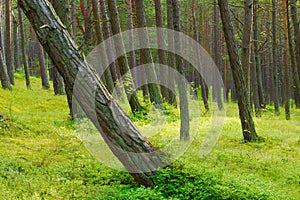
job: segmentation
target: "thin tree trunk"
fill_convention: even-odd
[[[77,27],[76,12],[76,0],[71,0],[71,18],[72,22],[71,20],[72,26],[72,34],[75,39],[77,35]]]
[[[21,66],[20,68],[20,59],[19,57],[20,53],[19,46],[18,29],[18,21],[16,17],[14,15],[13,20],[13,26],[14,24],[13,28],[14,32],[13,30],[14,40],[14,58],[15,68],[16,70],[20,70]]]
[[[154,69],[153,60],[150,49],[141,49],[140,52],[140,60],[141,64],[148,64],[153,66],[149,67],[151,66],[146,67],[146,76],[148,84],[148,87],[150,99],[151,102],[154,103],[159,106],[162,104],[162,100],[160,95],[159,88],[157,84],[157,79],[156,74]],[[137,23],[139,28],[141,28],[139,31],[139,40],[140,46],[144,46],[148,47],[149,45],[149,37],[146,28],[146,21],[144,7],[144,0],[135,0],[136,11],[137,17]]]
[[[300,28],[298,14],[297,0],[291,0],[290,6],[291,10],[291,16],[293,23],[294,30],[295,44],[296,54],[296,58],[298,73],[298,77],[300,77]]]
[[[14,85],[14,70],[12,60],[12,39],[11,35],[12,19],[12,0],[5,0],[5,9],[6,13],[5,15],[6,21],[5,40],[5,52],[6,64],[9,77],[10,81],[11,84]]]
[[[178,81],[177,83],[179,92],[180,108],[180,118],[181,122],[180,131],[180,139],[186,141],[190,140],[189,130],[190,132],[189,119],[189,111],[187,95],[187,86],[185,82],[185,74],[184,69],[183,60],[179,55],[175,55],[176,66],[178,71],[181,75],[180,77],[177,77]],[[173,10],[173,18],[174,30],[178,32],[180,32],[181,29],[180,24],[179,9],[179,5],[178,0],[172,0]],[[180,38],[179,34],[175,33],[174,38],[174,46],[177,50],[177,52],[180,52],[181,50]]]
[[[20,7],[18,5],[18,11],[20,27],[21,43],[22,57],[22,61],[25,73],[26,83],[27,88],[30,89],[31,87],[30,81],[29,72],[28,64],[26,58],[25,41],[25,36],[23,20],[22,12]]]
[[[166,158],[161,152],[151,145],[151,143],[143,136],[139,132],[128,116],[124,113],[116,102],[107,91],[101,82],[94,73],[94,69],[91,68],[86,61],[84,55],[80,53],[78,49],[63,26],[59,23],[51,9],[51,5],[47,1],[19,0],[18,3],[20,5],[36,31],[39,39],[50,56],[54,61],[65,81],[67,87],[73,85],[78,73],[83,75],[88,82],[80,85],[80,91],[75,97],[84,111],[101,133],[102,136],[114,154],[122,162],[125,167],[140,184],[147,186],[153,186],[154,184],[150,176],[154,174],[157,169],[164,166],[162,159]],[[95,105],[96,118],[90,110],[91,105]],[[49,28],[40,29],[44,24],[48,24]],[[88,83],[94,83],[94,86]],[[93,93],[95,87],[96,91]]]
[[[243,75],[243,71],[237,49],[236,42],[234,36],[232,22],[230,17],[228,4],[227,0],[218,0],[219,7],[221,15],[223,27],[224,35],[226,42],[232,70],[238,100],[239,112],[242,128],[243,136],[246,141],[256,141],[257,137],[254,122],[251,115],[249,100],[247,95],[248,93],[245,78]]]
[[[173,20],[173,11],[172,0],[167,0],[167,27],[170,29],[174,29]],[[167,101],[170,105],[177,106],[176,94],[173,93],[172,91],[173,90],[169,90],[168,99]],[[168,65],[170,68],[170,70],[175,69],[174,60],[175,62],[174,54],[171,52],[169,52],[168,55]],[[169,71],[168,85],[171,87],[173,87],[174,90],[173,91],[175,91],[175,87],[174,78],[171,71]],[[168,49],[174,51],[174,37],[170,36],[168,36]]]
[[[142,110],[142,108],[139,102],[130,72],[129,71],[129,67],[127,59],[125,55],[124,55],[122,56],[121,56],[117,59],[120,69],[121,74],[124,75],[127,73],[130,74],[123,81],[124,89],[125,87],[125,92],[131,108],[132,112],[134,113]],[[118,35],[121,31],[118,12],[117,7],[115,0],[108,0],[108,7],[110,18],[112,31],[114,35]],[[122,55],[123,54],[121,53],[126,51],[125,50],[124,44],[121,36],[119,37],[114,37],[114,41],[115,49],[117,53],[118,55]]]
[[[42,81],[42,85],[43,89],[49,89],[50,87],[48,77],[45,61],[45,58],[44,51],[42,46],[39,41],[38,44],[38,55],[39,59],[40,73]]]
[[[286,120],[290,120],[291,119],[290,112],[290,88],[289,75],[290,71],[289,69],[289,65],[288,58],[289,60],[288,49],[288,26],[287,13],[288,9],[287,0],[282,0],[283,14],[284,32],[284,87],[285,93],[284,98],[285,110]]]
[[[298,71],[296,63],[295,53],[295,49],[293,45],[292,39],[292,34],[290,18],[289,16],[290,16],[289,8],[287,8],[287,12],[288,28],[288,35],[289,47],[289,51],[291,58],[291,66],[293,78],[293,86],[294,94],[295,104],[297,108],[300,108],[300,84],[299,80]],[[289,0],[288,2],[290,2]]]

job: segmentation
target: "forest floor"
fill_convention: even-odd
[[[128,173],[113,169],[102,163],[89,153],[82,141],[78,139],[74,123],[69,120],[68,109],[65,96],[54,96],[53,90],[43,90],[40,86],[40,79],[31,78],[32,90],[26,90],[24,78],[16,74],[16,84],[13,88],[13,92],[0,90],[0,199],[145,199],[300,199],[300,111],[292,107],[290,121],[284,120],[284,109],[280,116],[274,116],[272,106],[268,106],[263,112],[261,117],[255,119],[257,131],[261,138],[259,142],[247,143],[243,142],[237,106],[235,103],[226,103],[226,121],[221,135],[212,152],[203,158],[199,154],[204,134],[193,134],[193,141],[183,155],[175,162],[171,168],[161,169],[154,178],[157,186],[153,188],[139,187]],[[178,130],[179,120],[177,116],[178,110],[169,107],[166,119],[158,134],[150,137],[151,142],[160,147],[172,139],[172,130]],[[153,130],[149,125],[157,126],[146,116],[132,117],[136,124],[144,131]],[[198,133],[209,130],[211,114],[200,111],[201,114]]]

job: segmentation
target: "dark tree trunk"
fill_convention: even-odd
[[[289,47],[289,51],[291,58],[291,66],[293,78],[293,86],[294,94],[295,104],[297,108],[300,108],[300,84],[299,80],[298,71],[296,63],[295,52],[295,48],[293,45],[293,40],[291,27],[290,16],[289,18],[290,14],[288,7],[287,10],[288,18],[287,16],[288,24],[288,35]],[[290,2],[289,0],[288,2]]]
[[[136,127],[111,96],[94,73],[94,69],[91,68],[86,61],[84,55],[80,53],[78,49],[65,29],[57,20],[56,15],[52,12],[51,5],[47,1],[19,0],[18,3],[21,7],[30,21],[34,28],[40,41],[49,55],[53,60],[64,79],[67,87],[73,86],[78,73],[84,76],[88,83],[94,83],[96,90],[94,94],[94,87],[90,84],[81,84],[79,93],[75,97],[84,111],[101,133],[102,136],[112,151],[118,158],[137,181],[146,186],[153,186],[154,184],[150,177],[159,167],[163,167],[165,163],[161,160],[166,157],[161,152],[151,145],[145,137],[140,134]],[[90,104],[95,105],[96,118],[90,110]],[[46,23],[48,27],[40,29]],[[86,102],[82,100],[90,100],[90,102]]]
[[[172,0],[167,0],[167,25],[169,29],[174,29],[173,20],[173,11]],[[172,90],[169,90],[168,98],[167,101],[170,105],[177,106],[176,94],[173,93]],[[175,60],[174,55],[172,52],[169,52],[168,55],[168,65],[170,68],[170,70],[175,69],[174,65]],[[173,88],[173,91],[175,91],[175,89],[174,76],[173,78],[171,71],[169,74],[168,85]],[[173,50],[174,48],[174,37],[170,36],[168,36],[168,49]]]
[[[290,9],[291,7],[291,17],[293,22],[294,30],[295,44],[296,54],[296,58],[298,73],[298,77],[300,77],[300,28],[298,14],[297,0],[291,0]]]
[[[2,10],[2,5],[0,2],[0,74],[1,84],[3,89],[7,89],[11,90],[12,89],[11,86],[6,64],[4,46],[4,34],[2,17],[2,13],[3,9]]]
[[[16,17],[13,17],[13,26],[14,24],[13,28],[14,32],[13,30],[14,40],[14,58],[15,68],[16,70],[20,70],[21,66],[20,68],[20,59],[19,57],[20,53],[19,46],[18,29],[18,21]]]
[[[164,34],[162,31],[158,31],[157,33],[158,51],[159,63],[165,65],[166,65],[165,52],[161,49],[164,49],[165,44],[164,41]],[[168,77],[168,74],[162,67],[160,73],[161,87],[161,91],[164,102],[165,101],[169,103],[168,100],[169,99],[168,95],[170,92],[168,88],[167,87],[166,88],[168,79],[164,77]],[[156,22],[156,26],[159,28],[163,28],[163,22],[162,9],[161,0],[154,0],[155,6]]]
[[[75,39],[77,35],[77,27],[76,12],[76,0],[71,0],[71,16],[72,30],[72,34]]]
[[[99,9],[98,0],[92,0],[93,15],[94,21],[94,25],[96,34],[97,44],[100,44],[103,40],[103,36],[101,30],[100,22],[100,18]],[[111,94],[112,94],[114,87],[113,81],[110,70],[108,67],[104,72],[103,75],[104,82],[106,87]],[[105,56],[102,58],[107,60],[107,57]],[[105,63],[107,63],[106,61]]]
[[[18,5],[18,11],[20,27],[21,43],[22,59],[22,63],[24,68],[26,81],[26,85],[29,90],[31,87],[30,82],[29,71],[28,64],[26,58],[25,41],[25,36],[23,20],[22,12],[20,7]]]
[[[179,92],[180,108],[180,118],[181,122],[180,131],[180,139],[186,141],[188,141],[190,138],[189,132],[190,128],[189,123],[189,111],[187,95],[187,86],[185,82],[185,74],[184,69],[183,60],[179,55],[175,55],[175,61],[178,72],[182,75],[179,77],[177,77],[178,81],[177,83]],[[178,0],[172,0],[173,10],[173,18],[174,30],[180,32],[181,29],[180,24],[179,9],[179,5]],[[174,36],[174,44],[175,50],[176,48],[179,53],[181,50],[180,38],[179,34],[175,33]]]
[[[288,42],[288,26],[287,13],[288,9],[287,0],[282,0],[283,14],[284,32],[284,71],[284,95],[284,100],[285,110],[286,120],[290,120],[291,116],[290,115],[290,82],[289,75],[290,73],[289,66]]]
[[[253,36],[254,42],[253,40],[254,49],[255,63],[255,67],[257,79],[258,92],[259,102],[260,108],[265,108],[265,102],[263,85],[262,80],[262,72],[261,61],[259,55],[258,35],[258,31],[257,10],[258,4],[257,0],[254,0],[254,5],[253,10],[254,8],[253,17]]]
[[[142,108],[139,102],[133,82],[131,75],[130,76],[125,79],[127,80],[123,80],[123,84],[125,89],[125,92],[131,108],[132,112],[134,113],[142,110]],[[119,34],[121,31],[119,19],[119,15],[117,10],[117,6],[115,0],[108,0],[108,8],[110,16],[111,25],[112,31],[114,35]],[[121,74],[124,75],[129,72],[129,67],[127,59],[125,55],[121,56],[117,59],[119,66]],[[122,55],[122,53],[118,53],[118,51],[120,52],[124,52],[124,46],[123,41],[121,37],[114,37],[114,41],[115,49],[118,55]]]
[[[273,82],[274,96],[274,100],[275,114],[278,115],[280,114],[279,109],[279,80],[278,75],[279,77],[279,72],[277,62],[277,37],[276,30],[277,32],[276,24],[277,26],[276,18],[277,20],[276,14],[277,10],[276,9],[276,0],[272,0],[272,55],[273,73],[273,78],[274,84]]]
[[[38,55],[39,59],[40,73],[42,81],[42,85],[43,89],[49,89],[50,87],[48,78],[47,69],[45,61],[45,58],[43,46],[42,46],[39,41],[38,44]]]
[[[243,75],[243,71],[237,49],[236,42],[234,36],[232,22],[230,17],[228,4],[227,0],[218,0],[219,7],[223,26],[224,35],[226,42],[231,65],[232,72],[238,99],[239,112],[242,128],[243,136],[246,141],[256,141],[257,137],[254,122],[251,115],[249,100],[247,97],[248,92],[244,76]]]
[[[144,7],[144,0],[135,0],[136,11],[138,28],[143,28],[139,30],[139,38],[140,46],[144,46],[148,47],[149,45],[149,39],[148,34],[146,30],[146,21]],[[155,105],[160,105],[162,104],[162,100],[160,94],[158,85],[154,83],[157,83],[157,79],[156,74],[154,70],[154,67],[150,66],[152,67],[146,67],[146,76],[148,84],[148,87],[150,99],[151,102],[157,104]],[[140,64],[148,64],[153,65],[153,60],[150,49],[141,49],[140,52]]]
[[[6,12],[5,17],[6,21],[5,38],[5,54],[7,70],[11,84],[14,85],[14,70],[12,60],[12,40],[11,36],[12,18],[12,0],[5,0],[5,10]]]

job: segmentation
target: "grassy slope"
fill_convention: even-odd
[[[156,178],[158,186],[152,189],[139,188],[127,173],[117,171],[109,168],[102,164],[89,154],[82,143],[74,135],[73,123],[69,121],[67,103],[64,96],[54,96],[52,91],[45,91],[41,89],[39,79],[32,78],[32,90],[26,90],[24,81],[20,78],[16,80],[16,85],[13,92],[0,90],[0,110],[5,119],[0,119],[0,199],[15,199],[19,198],[28,199],[64,199],[72,197],[88,197],[92,199],[161,199],[169,198],[176,199],[189,199],[193,198],[208,199],[299,199],[300,183],[300,111],[292,108],[292,120],[287,122],[282,115],[278,117],[273,115],[271,111],[265,111],[262,118],[255,118],[257,132],[265,139],[260,142],[249,144],[241,143],[241,134],[237,108],[235,104],[227,104],[227,117],[222,136],[211,154],[204,158],[199,158],[199,149],[201,145],[202,135],[196,133],[194,142],[184,156],[180,158],[172,170],[168,169],[162,170]],[[171,137],[170,130],[178,125],[178,121],[171,118],[158,135],[151,138],[156,145],[161,146],[165,139]],[[206,130],[209,125],[209,117],[205,115],[201,119],[201,129]],[[145,126],[145,119],[135,119],[137,124]]]

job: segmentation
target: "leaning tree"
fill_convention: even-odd
[[[96,74],[94,69],[87,63],[85,56],[81,53],[65,27],[57,16],[51,4],[46,0],[18,0],[18,3],[23,10],[33,27],[40,42],[49,55],[52,59],[63,78],[66,86],[72,88],[76,79],[77,75],[84,77],[84,81],[80,86],[75,99],[79,104],[83,110],[97,128],[115,156],[119,159],[127,170],[135,179],[139,183],[146,186],[153,186],[154,184],[150,176],[154,174],[157,169],[166,165],[167,158],[162,152],[157,149],[139,132],[137,128],[126,114],[122,110],[106,89]],[[92,103],[95,107],[96,117],[91,110]],[[86,98],[90,102],[81,101]]]

